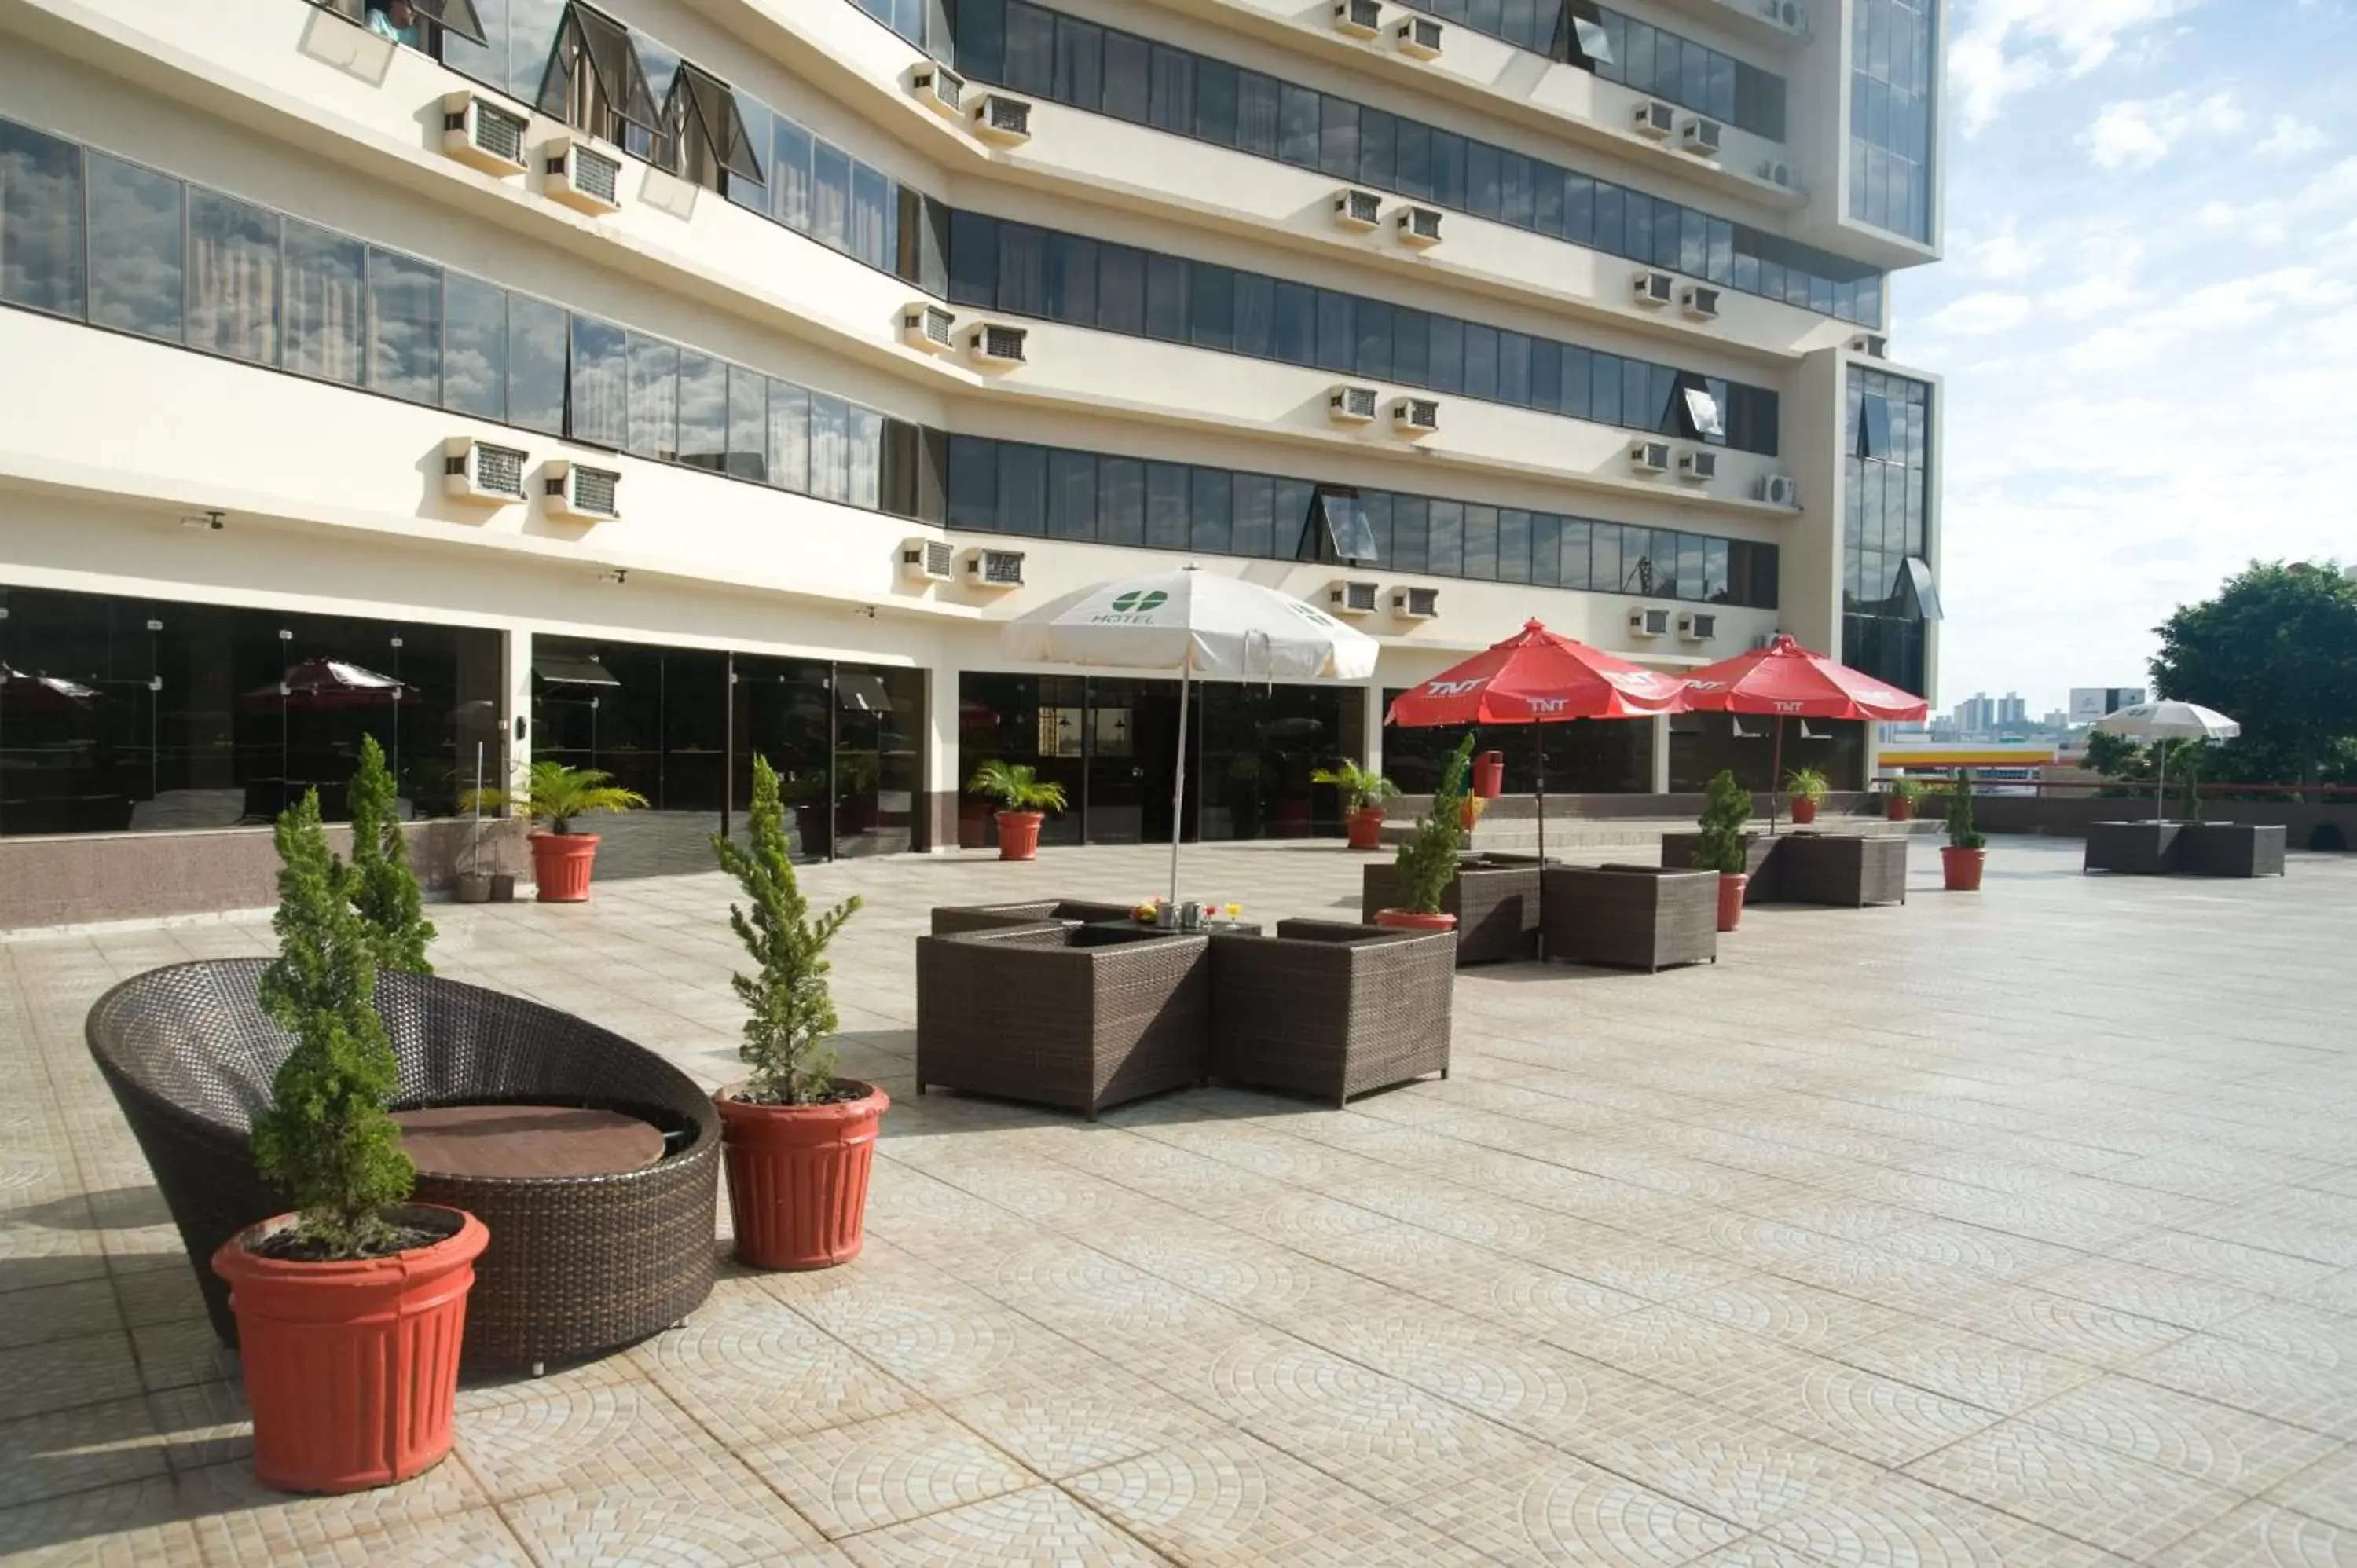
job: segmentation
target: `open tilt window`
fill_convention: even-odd
[[[694,183],[716,191],[724,188],[723,174],[732,175],[759,186],[765,182],[762,169],[730,86],[691,63],[682,62],[676,70],[662,117],[677,156],[677,172]]]
[[[575,0],[567,7],[556,34],[536,106],[541,113],[609,143],[619,145],[627,124],[659,138],[664,134],[664,122],[655,104],[642,66],[626,27],[605,14]]]
[[[1607,30],[1592,0],[1564,0],[1556,14],[1555,32],[1551,49],[1552,58],[1594,71],[1600,66],[1610,66],[1614,59]]]
[[[1921,556],[1908,556],[1903,560],[1894,595],[1901,615],[1911,619],[1928,621],[1943,619],[1943,614],[1932,571],[1928,562]]]
[[[1334,564],[1375,563],[1379,557],[1373,532],[1355,488],[1328,485],[1318,487],[1312,494],[1302,527],[1295,558]]]
[[[1724,443],[1726,432],[1720,399],[1705,378],[1690,372],[1679,372],[1674,386],[1672,401],[1668,409],[1668,433],[1688,440]]]
[[[411,0],[410,8],[415,19],[405,33],[392,24],[387,0],[311,0],[312,5],[376,31],[371,14],[385,14],[384,27],[394,30],[390,35],[439,59],[438,34],[447,32],[479,46],[488,47],[488,38],[474,0]]]
[[[1859,457],[1891,460],[1896,456],[1892,449],[1891,424],[1889,402],[1884,394],[1868,392],[1862,396],[1858,426],[1855,434],[1854,454]]]

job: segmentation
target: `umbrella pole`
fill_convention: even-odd
[[[1542,863],[1545,858],[1544,822],[1545,791],[1544,757],[1542,727],[1534,723],[1530,727],[1534,737],[1535,758],[1535,792],[1537,817],[1537,854]]]
[[[1182,833],[1184,781],[1192,656],[1191,644],[1182,665],[1181,697],[1178,716],[1178,734],[1173,781],[1169,890],[1168,901],[1175,911],[1178,901],[1179,849]]]
[[[1777,832],[1779,798],[1778,793],[1781,778],[1781,749],[1784,720],[1781,714],[1776,716],[1771,748],[1771,769],[1769,792],[1770,802],[1770,837]]]
[[[2166,802],[2165,799],[2166,773],[2169,744],[2165,738],[2154,741],[2158,761],[2158,769],[2156,790],[2156,822],[2166,821]]]

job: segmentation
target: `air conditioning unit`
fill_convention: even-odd
[[[944,541],[913,536],[902,542],[899,556],[899,575],[903,580],[919,583],[948,583],[954,579],[954,555],[952,546]]]
[[[1632,112],[1633,129],[1640,134],[1659,141],[1666,141],[1676,132],[1677,113],[1674,104],[1659,100],[1648,100],[1636,105]]]
[[[1405,587],[1394,591],[1392,596],[1392,610],[1398,618],[1412,620],[1428,620],[1437,618],[1437,589],[1429,587]]]
[[[1717,476],[1718,453],[1709,450],[1698,450],[1680,454],[1677,458],[1677,476],[1682,480],[1693,483],[1701,483],[1714,480]]]
[[[1417,17],[1403,21],[1394,27],[1393,36],[1397,48],[1403,53],[1423,59],[1437,59],[1443,51],[1443,27],[1439,22],[1426,18]]]
[[[967,586],[993,590],[1015,589],[1024,585],[1024,552],[989,548],[965,550],[961,559],[961,575]]]
[[[1784,160],[1770,158],[1760,166],[1760,177],[1766,181],[1786,190],[1797,191],[1799,188],[1797,172],[1792,164]]]
[[[551,515],[590,521],[619,520],[619,488],[622,476],[619,471],[562,459],[550,462],[544,472],[544,510]]]
[[[934,63],[926,63],[910,76],[909,89],[919,101],[945,118],[955,120],[963,116],[965,80],[954,71]]]
[[[945,353],[953,350],[955,315],[946,308],[928,301],[918,301],[907,306],[901,314],[899,334],[904,345],[929,353]]]
[[[1428,249],[1441,242],[1441,211],[1428,207],[1410,206],[1397,214],[1394,220],[1396,234],[1400,243],[1415,249]]]
[[[1672,467],[1673,452],[1669,443],[1655,441],[1641,441],[1631,445],[1629,454],[1631,468],[1640,474],[1657,475],[1668,472]]]
[[[1666,609],[1638,607],[1628,611],[1627,628],[1631,636],[1641,639],[1652,639],[1667,634],[1670,628],[1671,612]]]
[[[1720,313],[1721,291],[1717,288],[1701,285],[1690,285],[1679,290],[1679,304],[1684,315],[1697,319],[1715,319]]]
[[[494,505],[524,500],[524,473],[529,455],[522,449],[483,442],[466,435],[447,438],[444,448],[445,492],[458,499]]]
[[[1761,0],[1761,15],[1789,31],[1798,34],[1804,34],[1808,31],[1806,16],[1797,0]]]
[[[1030,139],[1029,121],[1032,106],[1028,101],[996,92],[985,93],[973,111],[972,123],[974,134],[984,140],[1004,145],[1019,145]]]
[[[1849,343],[1849,350],[1854,354],[1879,359],[1887,357],[1887,338],[1878,334],[1861,334],[1852,338]]]
[[[1382,9],[1379,0],[1340,0],[1332,8],[1332,25],[1337,31],[1353,38],[1367,39],[1379,37],[1382,29]]]
[[[1355,188],[1346,188],[1336,195],[1332,207],[1334,220],[1338,227],[1355,231],[1371,231],[1381,225],[1381,197],[1377,192]]]
[[[1686,120],[1679,129],[1679,145],[1684,151],[1698,156],[1716,157],[1721,150],[1723,127],[1719,122],[1706,117],[1697,116]]]
[[[1374,614],[1380,607],[1381,592],[1378,583],[1363,580],[1337,580],[1330,585],[1328,592],[1329,610],[1334,615],[1357,617]]]
[[[1023,365],[1027,360],[1028,328],[996,323],[985,323],[972,329],[967,340],[969,358],[977,364],[996,369]]]
[[[1676,284],[1673,275],[1663,272],[1648,270],[1635,274],[1632,279],[1632,293],[1636,303],[1646,306],[1661,307],[1669,306],[1676,297]]]
[[[1692,642],[1706,642],[1716,639],[1716,613],[1693,612],[1680,614],[1676,618],[1677,633],[1682,639]]]
[[[544,145],[540,152],[548,198],[595,216],[619,211],[622,204],[620,187],[622,166],[619,157],[597,149],[575,137],[559,136]]]
[[[1797,505],[1797,488],[1795,480],[1789,476],[1774,475],[1763,477],[1759,482],[1757,489],[1758,499],[1770,505],[1790,508]]]
[[[505,177],[524,173],[527,166],[525,138],[528,129],[528,119],[471,91],[457,91],[443,96],[443,150],[449,156],[491,175]]]
[[[1420,439],[1437,431],[1437,400],[1414,397],[1401,397],[1393,403],[1391,410],[1391,427],[1394,435],[1407,439]]]
[[[1378,414],[1379,392],[1375,387],[1346,384],[1337,386],[1329,392],[1329,419],[1339,424],[1361,425],[1372,423]]]

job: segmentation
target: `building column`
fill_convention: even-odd
[[[533,634],[528,630],[510,628],[503,637],[504,651],[502,707],[507,763],[507,789],[511,795],[527,788],[535,737],[533,733],[533,690],[532,682]]]
[[[1379,774],[1383,771],[1383,683],[1379,676],[1360,689],[1359,699],[1361,704],[1363,759],[1362,766],[1372,772]]]
[[[1671,719],[1666,715],[1657,715],[1652,718],[1652,793],[1667,794],[1670,790],[1671,765]]]
[[[959,775],[959,733],[960,671],[952,661],[935,664],[925,669],[927,733],[920,794],[916,811],[918,838],[916,847],[930,853],[955,850],[959,843],[959,806],[963,780]]]

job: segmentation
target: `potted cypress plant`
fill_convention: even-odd
[[[846,1262],[859,1254],[864,1240],[864,1208],[877,1136],[889,1099],[877,1086],[834,1076],[836,1055],[826,1044],[838,1024],[828,990],[825,949],[861,903],[856,896],[814,918],[801,890],[790,854],[778,776],[757,753],[747,845],[716,833],[711,840],[721,867],[737,880],[748,902],[731,907],[731,926],[756,964],[755,973],[732,975],[732,985],[748,1010],[738,1054],[753,1069],[746,1079],[716,1091],[738,1260],[759,1269],[811,1269]]]
[[[375,950],[378,967],[429,975],[433,971],[425,950],[437,933],[436,927],[423,917],[421,892],[408,857],[406,840],[397,817],[395,781],[386,767],[383,753],[373,736],[363,736],[359,764],[347,789],[352,837],[353,902]]]
[[[1457,917],[1441,909],[1450,885],[1458,874],[1459,854],[1467,837],[1468,781],[1475,737],[1469,733],[1453,754],[1426,811],[1415,821],[1406,840],[1400,844],[1395,861],[1398,906],[1377,910],[1376,922],[1383,926],[1407,929],[1448,930],[1455,929]]]
[[[1979,891],[1982,886],[1986,856],[1986,838],[1974,825],[1971,770],[1960,770],[1949,797],[1946,822],[1947,844],[1942,850],[1944,888],[1953,891]]]
[[[1791,819],[1795,826],[1803,826],[1813,824],[1820,808],[1829,793],[1829,784],[1824,774],[1817,770],[1804,768],[1789,771],[1785,783],[1785,791],[1790,799]]]
[[[538,902],[586,902],[600,835],[575,832],[574,820],[584,815],[644,808],[649,802],[637,792],[611,784],[611,774],[597,768],[577,768],[545,758],[531,765],[526,789],[520,796],[494,789],[480,792],[485,804],[511,807],[520,814],[549,824],[548,831],[530,832]]]
[[[968,792],[997,802],[996,819],[1001,861],[1029,861],[1035,859],[1040,832],[1046,812],[1065,811],[1067,800],[1060,785],[1038,779],[1034,767],[989,758],[979,765],[966,785]]]
[[[1891,822],[1906,822],[1913,819],[1917,803],[1922,793],[1922,786],[1919,780],[1903,775],[1891,779],[1885,792],[1886,820]]]
[[[252,1145],[261,1176],[289,1192],[296,1209],[249,1228],[219,1248],[210,1264],[230,1283],[254,1433],[254,1473],[264,1484],[295,1492],[339,1492],[391,1484],[425,1471],[447,1455],[467,1299],[489,1232],[474,1217],[443,1207],[405,1203],[415,1176],[386,1105],[399,1075],[390,1041],[372,1004],[379,940],[354,906],[356,872],[329,851],[313,791],[278,819],[280,952],[259,983],[263,1008],[295,1041],[274,1080],[272,1105],[253,1119]]]
[[[1699,838],[1694,855],[1696,867],[1719,872],[1717,927],[1722,933],[1738,929],[1748,885],[1748,851],[1746,829],[1751,817],[1751,798],[1729,770],[1722,769],[1709,782],[1705,808],[1698,818]]]
[[[1348,848],[1360,851],[1373,851],[1381,848],[1381,829],[1384,819],[1383,803],[1396,797],[1400,791],[1387,777],[1344,758],[1329,768],[1320,768],[1312,772],[1312,782],[1335,788],[1339,792],[1346,824]]]

